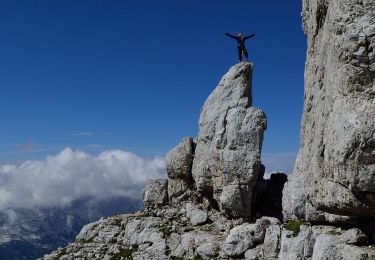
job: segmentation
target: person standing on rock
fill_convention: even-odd
[[[238,33],[237,36],[232,35],[228,33],[225,33],[227,36],[237,40],[237,45],[239,61],[240,63],[242,60],[242,55],[243,53],[247,62],[248,60],[248,54],[247,50],[245,46],[245,42],[246,40],[255,36],[255,34],[252,34],[248,36],[243,36],[243,34],[242,33]]]

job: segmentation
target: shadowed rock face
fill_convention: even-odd
[[[192,170],[192,174],[197,190],[218,205],[220,210],[231,216],[238,217],[248,217],[251,213],[251,207],[252,195],[260,167],[260,157],[264,131],[266,127],[266,116],[260,109],[251,107],[251,86],[252,64],[244,62],[233,66],[220,82],[218,86],[207,99],[201,111],[199,123],[199,131]]]
[[[264,171],[264,166],[262,165],[261,169],[256,186],[255,187],[252,210],[253,217],[256,219],[265,216],[278,218],[281,222],[283,220],[282,207],[282,193],[284,185],[287,180],[287,175],[283,173],[272,173],[269,179],[263,179]]]
[[[375,217],[375,74],[375,8],[374,1],[364,0],[360,1],[344,0],[303,0],[303,27],[308,39],[308,47],[305,76],[305,96],[303,117],[301,131],[301,147],[297,159],[294,172],[284,191],[285,197],[284,202],[285,214],[289,218],[297,217],[302,218],[306,216],[306,204],[309,208],[310,213],[318,209],[325,212],[341,215],[356,216],[368,216]]]

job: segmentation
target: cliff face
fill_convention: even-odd
[[[308,40],[308,47],[305,74],[305,93],[304,108],[301,131],[301,146],[295,166],[294,172],[284,190],[284,216],[288,219],[299,218],[313,221],[329,219],[328,213],[356,217],[375,216],[375,70],[375,8],[374,1],[370,0],[353,1],[349,0],[303,0],[303,27]],[[337,215],[332,218],[337,220]]]

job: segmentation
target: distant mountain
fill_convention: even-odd
[[[74,241],[75,237],[84,225],[103,217],[137,211],[143,208],[142,201],[121,197],[111,198],[112,199],[99,200],[91,198],[81,199],[73,202],[70,206],[63,208],[25,209],[11,209],[6,212],[0,212],[0,259],[5,260],[17,260],[21,259],[26,260],[33,260],[45,254]]]

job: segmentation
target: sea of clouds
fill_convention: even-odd
[[[159,157],[150,159],[146,159],[129,152],[118,150],[105,151],[98,155],[94,156],[82,151],[66,148],[56,155],[47,157],[42,160],[35,160],[27,161],[19,165],[0,165],[0,210],[5,211],[11,208],[22,208],[63,207],[68,205],[74,200],[87,197],[103,198],[116,197],[120,196],[132,198],[140,198],[141,192],[146,180],[152,178],[154,179],[166,177],[164,158]]]

